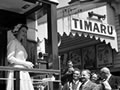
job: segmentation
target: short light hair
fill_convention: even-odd
[[[84,71],[87,72],[88,75],[91,76],[91,71],[89,69],[85,69],[83,70],[82,69],[82,73]]]
[[[80,69],[78,68],[74,68],[74,71],[76,71],[80,72]]]
[[[105,73],[106,74],[110,74],[110,69],[106,67],[104,67],[99,71]]]

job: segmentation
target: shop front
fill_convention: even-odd
[[[100,68],[104,66],[112,66],[113,64],[113,51],[118,51],[117,45],[117,41],[116,34],[114,26],[112,26],[108,24],[104,24],[100,22],[91,21],[87,20],[78,19],[76,18],[72,18],[71,27],[72,25],[70,35],[68,36],[64,34],[61,39],[61,46],[59,47],[60,51],[59,53],[60,53],[62,59],[61,65],[62,65],[66,64],[68,60],[72,60],[73,63],[76,68],[76,66],[79,67],[81,69],[85,68],[90,69],[95,69]]]
[[[90,1],[92,2],[79,3],[71,4],[68,6],[61,8],[60,7],[57,11],[57,18],[58,16],[57,25],[58,34],[60,37],[60,39],[58,43],[58,49],[60,58],[61,68],[60,66],[62,73],[63,73],[67,67],[67,63],[70,59],[73,63],[74,67],[78,67],[79,69],[83,69],[85,68],[96,71],[99,71],[99,69],[105,66],[109,67],[110,68],[112,73],[118,75],[119,75],[120,67],[120,62],[119,60],[120,56],[119,51],[120,53],[119,46],[119,34],[120,36],[119,29],[120,29],[119,22],[119,16],[120,16],[118,11],[119,5],[119,3],[113,2],[109,3],[105,2],[100,2],[98,3],[94,1]],[[45,50],[44,50],[47,54],[48,43],[47,38],[47,27],[46,18],[44,17],[43,19],[39,19],[38,22],[38,28],[45,31],[46,32],[38,32],[38,34],[40,34],[38,38],[41,40],[45,40]]]
[[[119,66],[120,68],[119,61],[116,59],[119,57],[118,52],[119,54],[118,45],[118,36],[116,26],[115,15],[114,11],[109,4],[105,3],[89,3],[89,7],[85,4],[78,6],[79,4],[75,10],[75,6],[69,6],[68,9],[63,9],[63,11],[64,17],[63,17],[57,21],[59,22],[58,29],[59,34],[60,32],[61,38],[61,44],[59,47],[59,54],[61,57],[61,68],[63,72],[67,68],[67,64],[68,60],[71,60],[73,62],[74,66],[74,67],[78,67],[80,69],[87,69],[94,70],[96,71],[105,66],[109,67],[114,74],[119,72]],[[67,14],[67,12],[68,13],[68,17]],[[69,11],[70,11],[72,12],[68,12]]]

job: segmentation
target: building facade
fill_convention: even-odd
[[[57,24],[58,28],[57,29],[60,36],[61,36],[60,41],[58,46],[59,48],[59,56],[61,56],[61,68],[64,72],[65,67],[66,69],[66,64],[68,60],[72,60],[75,68],[76,67],[77,67],[81,69],[86,68],[92,70],[97,70],[104,66],[105,66],[109,67],[114,74],[118,74],[118,73],[120,69],[120,34],[119,30],[120,28],[120,14],[119,10],[120,6],[120,2],[116,0],[112,2],[111,0],[110,2],[99,0],[91,0],[88,2],[84,1],[86,0],[79,2],[81,1],[76,0],[75,2],[73,1],[69,2],[69,6],[64,7],[57,10],[57,15],[58,19]],[[46,29],[47,24],[45,18],[43,21],[42,19],[38,21],[39,27],[38,25],[38,29]],[[46,31],[44,35],[45,36],[47,32]],[[42,39],[42,36],[38,38]],[[47,45],[46,43],[46,47],[47,49]],[[43,37],[46,38],[48,38],[47,37]]]

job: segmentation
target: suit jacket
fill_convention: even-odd
[[[120,87],[120,77],[112,75],[109,79],[108,82],[110,85],[112,89],[117,89],[118,87],[119,85]]]
[[[88,81],[84,86],[84,83],[80,90],[99,90],[97,88],[97,84],[93,83],[92,81]]]
[[[69,82],[71,81],[68,82],[64,85],[62,90],[73,90],[72,88],[73,86],[73,82]],[[73,89],[75,90],[79,90],[81,84],[80,80],[77,85],[76,89]]]

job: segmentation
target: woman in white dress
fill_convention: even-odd
[[[10,66],[20,68],[26,68],[30,69],[33,68],[33,63],[28,61],[26,61],[27,57],[27,55],[26,51],[22,42],[24,41],[27,36],[27,31],[28,27],[26,25],[22,24],[19,24],[15,26],[13,30],[13,33],[16,38],[12,40],[8,43],[7,50],[7,59],[10,64]],[[30,76],[28,72],[26,71],[20,71],[20,90],[34,90]],[[14,80],[11,80],[14,78],[14,74],[13,71],[10,71],[8,74],[8,78],[6,90],[14,90]]]

